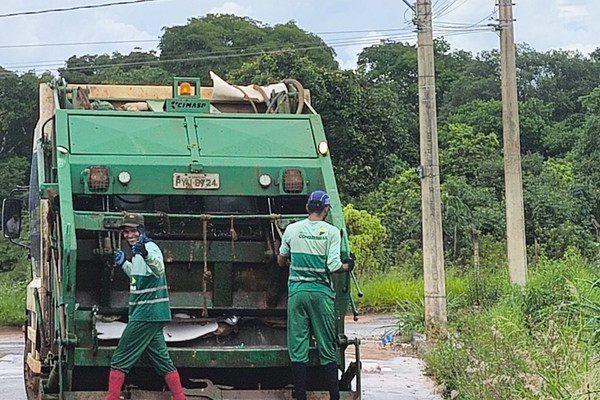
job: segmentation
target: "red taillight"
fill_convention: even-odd
[[[290,193],[298,193],[302,192],[303,188],[303,181],[302,172],[297,169],[291,169],[285,171],[283,178],[283,187],[285,192]]]
[[[109,173],[107,167],[90,167],[89,171],[88,180],[89,191],[104,191],[108,189],[109,183]]]

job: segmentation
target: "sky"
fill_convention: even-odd
[[[190,17],[201,17],[207,14],[233,14],[247,17],[271,26],[294,21],[303,30],[316,34],[335,49],[341,68],[348,69],[356,67],[357,55],[363,47],[376,44],[383,39],[414,43],[416,36],[412,22],[413,14],[403,0],[293,0],[214,1],[210,0],[153,0],[143,3],[33,15],[9,16],[4,14],[110,3],[118,0],[2,0],[0,4],[0,67],[21,72],[33,70],[39,73],[62,66],[65,60],[74,55],[97,54],[110,54],[116,51],[126,54],[134,50],[156,50],[163,28],[186,24]],[[514,0],[515,42],[524,43],[539,51],[557,49],[578,51],[586,55],[599,46],[600,28],[596,17],[600,15],[600,0]],[[499,36],[488,24],[496,24],[498,16],[496,4],[497,0],[432,0],[434,15],[434,33],[436,37],[444,36],[454,49],[466,50],[474,54],[499,48]],[[94,44],[90,42],[112,42],[116,41],[136,41],[140,42]],[[405,1],[414,5],[414,0]],[[75,46],[67,43],[81,43]]]

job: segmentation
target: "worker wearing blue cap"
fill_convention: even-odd
[[[308,218],[289,225],[284,232],[278,258],[279,266],[287,266],[290,260],[290,267],[288,283],[289,294],[288,301],[288,351],[292,365],[292,373],[296,400],[306,400],[306,368],[309,358],[309,346],[311,330],[316,339],[320,363],[323,367],[331,400],[339,400],[338,367],[336,353],[336,333],[334,304],[335,296],[331,273],[348,272],[354,268],[354,260],[350,259],[342,261],[340,257],[341,244],[340,229],[324,221],[328,214],[331,206],[330,199],[326,192],[318,190],[310,194],[306,207]]]

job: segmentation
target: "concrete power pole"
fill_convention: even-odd
[[[505,182],[508,266],[511,283],[525,285],[527,281],[527,260],[525,238],[523,197],[521,165],[519,119],[517,96],[515,52],[515,45],[514,40],[512,0],[499,0],[501,72],[502,88],[504,156]]]
[[[418,59],[419,113],[420,135],[420,151],[422,174],[422,217],[423,239],[423,257],[425,300],[425,326],[428,337],[434,338],[447,333],[447,321],[445,277],[441,208],[437,123],[435,80],[431,0],[417,0],[416,19],[418,35],[417,51]]]

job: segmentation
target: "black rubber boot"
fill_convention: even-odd
[[[340,398],[339,388],[338,373],[338,366],[334,363],[323,366],[324,372],[325,377],[327,382],[327,386],[330,396],[330,400],[339,400]]]
[[[306,368],[306,364],[302,363],[296,363],[292,362],[292,374],[293,382],[295,390],[295,400],[307,400],[306,389],[306,377],[307,373]]]

